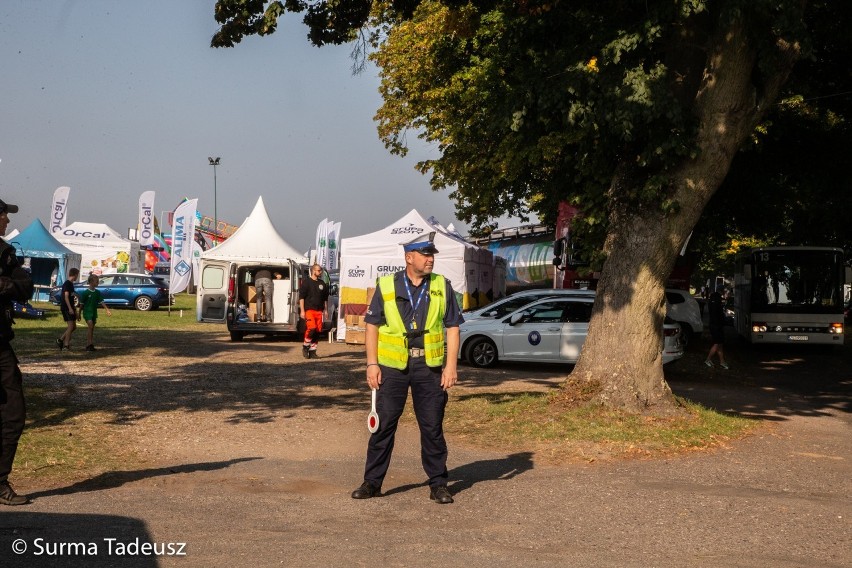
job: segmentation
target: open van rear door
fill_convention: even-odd
[[[204,260],[201,267],[201,275],[199,288],[197,294],[197,320],[201,322],[212,322],[225,323],[228,304],[229,285],[232,279],[230,262],[226,261]]]

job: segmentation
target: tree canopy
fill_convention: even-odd
[[[806,55],[818,61],[820,45],[807,25],[834,13],[828,3],[797,0],[577,0],[403,0],[395,2],[344,0],[265,2],[257,0],[218,0],[215,16],[222,26],[212,45],[233,46],[246,34],[270,34],[284,11],[302,12],[314,44],[368,41],[381,74],[382,105],[376,116],[380,136],[392,152],[403,153],[409,132],[439,146],[440,156],[417,165],[436,189],[451,188],[460,218],[484,228],[494,216],[532,212],[551,221],[559,201],[568,201],[583,212],[571,229],[597,250],[602,269],[595,311],[581,361],[573,371],[582,378],[600,381],[605,403],[636,408],[669,400],[660,362],[663,287],[677,254],[725,178],[736,154],[751,139],[760,152],[784,145],[767,134],[773,125],[784,125],[783,112],[767,122],[795,62]],[[803,112],[799,115],[831,121],[827,113]],[[626,338],[611,334],[613,328],[627,333]],[[827,17],[820,22],[843,28]],[[825,69],[816,64],[813,76]]]

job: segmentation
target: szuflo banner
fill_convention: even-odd
[[[138,239],[141,247],[147,247],[154,244],[154,237],[155,229],[154,224],[155,220],[154,209],[155,191],[144,191],[139,198],[139,235]]]
[[[70,191],[70,187],[66,186],[61,186],[56,189],[53,195],[53,199],[50,216],[50,231],[52,234],[63,231],[66,227],[67,215],[67,208]]]
[[[339,270],[339,250],[340,234],[342,223],[330,221],[328,227],[327,241],[328,245],[327,265],[324,266],[330,271]]]
[[[188,287],[192,273],[193,251],[197,204],[197,198],[182,202],[175,211],[173,216],[172,231],[171,268],[170,289],[171,293],[179,293]]]

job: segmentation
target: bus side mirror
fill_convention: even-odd
[[[558,239],[554,241],[553,250],[554,256],[560,257],[564,254],[565,240],[563,239]]]
[[[847,266],[845,269],[845,282],[848,284],[852,284],[852,267]]]

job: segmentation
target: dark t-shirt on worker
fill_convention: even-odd
[[[310,278],[305,278],[302,282],[299,289],[299,298],[304,301],[304,306],[305,310],[324,310],[326,302],[328,298],[328,285],[321,279],[314,280]]]

